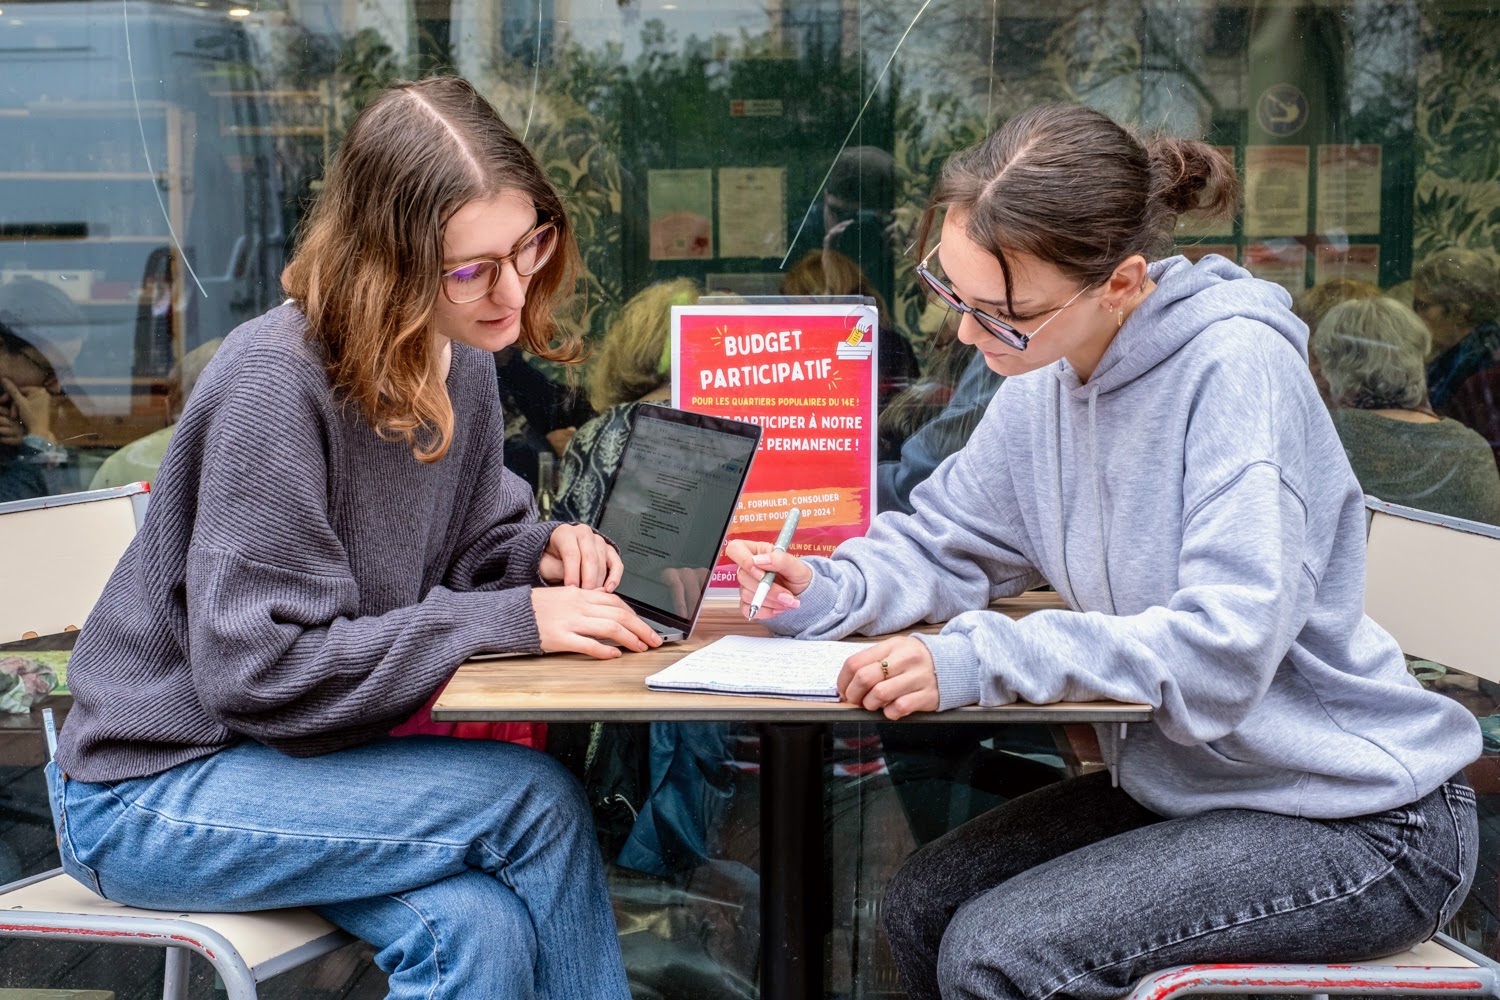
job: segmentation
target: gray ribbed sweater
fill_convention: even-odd
[[[529,488],[503,465],[503,427],[493,362],[487,354],[455,343],[447,387],[456,415],[455,437],[443,461],[423,465],[401,444],[380,439],[353,408],[336,401],[298,309],[286,304],[232,331],[198,382],[162,465],[144,526],[125,554],[84,627],[68,669],[75,702],[61,735],[57,759],[62,770],[83,781],[112,781],[156,773],[249,738],[296,756],[323,754],[376,738],[418,709],[466,657],[477,652],[540,648],[529,592],[553,523],[535,523]]]

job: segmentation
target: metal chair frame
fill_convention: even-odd
[[[60,867],[0,887],[0,937],[158,947],[166,950],[162,1000],[188,1000],[190,953],[195,952],[209,961],[224,984],[228,1000],[257,1000],[259,983],[343,947],[354,939],[338,929],[273,957],[252,968],[229,939],[217,931],[189,918],[136,909],[110,915],[21,910],[8,907],[6,897],[13,891],[57,879],[71,879]]]
[[[238,935],[227,934],[188,915],[118,906],[98,898],[59,867],[0,887],[0,937],[145,946],[166,949],[163,1000],[187,1000],[190,954],[196,952],[210,963],[224,983],[229,1000],[256,1000],[258,983],[343,947],[355,939],[307,910],[225,915],[285,930],[290,918],[305,922],[301,932],[293,930],[287,947],[258,948],[267,953],[252,967],[232,939]],[[0,504],[0,515],[57,508],[98,501],[129,500],[135,517],[111,520],[109,528],[100,527],[100,553],[119,550],[120,524],[128,525],[132,534],[143,519],[148,492],[143,483],[114,489]],[[68,618],[81,619],[99,595],[75,590],[66,596]],[[51,759],[56,742],[49,708],[44,713],[47,760]],[[105,909],[109,912],[73,912],[55,908],[71,906],[79,910]],[[201,914],[202,920],[213,920],[214,914]]]

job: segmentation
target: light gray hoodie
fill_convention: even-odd
[[[1157,287],[1127,320],[1086,384],[1065,361],[1005,381],[967,445],[912,493],[913,514],[882,513],[864,538],[847,541],[829,558],[810,558],[815,575],[798,608],[772,620],[773,630],[815,640],[896,631],[919,621],[950,621],[938,636],[922,636],[935,661],[942,707],[1106,698],[1151,704],[1155,719],[1118,739],[1113,727],[1099,727],[1103,749],[1119,784],[1140,803],[1167,817],[1237,807],[1327,819],[1382,811],[1419,799],[1479,755],[1478,723],[1462,706],[1415,683],[1393,638],[1363,614],[1366,522],[1361,492],[1306,366],[1306,327],[1289,312],[1289,294],[1218,256],[1193,265],[1180,256],[1150,266]],[[1049,581],[1072,610],[1035,612],[1018,622],[980,608]]]

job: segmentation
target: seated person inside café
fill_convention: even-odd
[[[1292,307],[1293,312],[1307,327],[1309,332],[1308,357],[1310,371],[1322,399],[1330,405],[1327,381],[1321,370],[1315,343],[1316,333],[1323,318],[1332,308],[1345,301],[1380,297],[1384,294],[1379,286],[1362,280],[1338,277],[1321,281],[1297,296]]]
[[[583,425],[569,443],[562,462],[554,514],[561,519],[595,523],[627,441],[634,414],[641,405],[670,402],[671,308],[696,303],[701,290],[692,279],[677,278],[648,285],[629,299],[608,328],[600,348],[588,365],[589,401],[599,415]],[[634,814],[615,860],[625,867],[657,875],[675,874],[714,860],[709,855],[710,828],[727,799],[731,782],[727,726],[720,724],[650,723],[647,794],[631,807]],[[620,726],[595,724],[590,734],[590,756],[606,756],[630,737]],[[695,592],[702,584],[697,580],[684,583],[684,593]]]
[[[1313,352],[1328,383],[1334,424],[1363,492],[1387,501],[1471,520],[1500,525],[1500,473],[1488,443],[1478,433],[1451,419],[1435,415],[1428,401],[1425,368],[1430,332],[1412,309],[1390,298],[1372,298],[1341,303],[1328,312],[1313,334]]]
[[[912,492],[914,513],[881,513],[866,536],[844,542],[830,557],[798,558],[762,542],[732,541],[744,607],[767,569],[778,574],[762,613],[773,632],[815,640],[896,632],[922,621],[946,622],[941,631],[878,641],[849,656],[837,681],[844,699],[893,718],[966,705],[1106,699],[1149,704],[1151,723],[1099,729],[1107,770],[1062,781],[1008,802],[916,851],[885,890],[882,918],[909,998],[1115,998],[1151,971],[1199,962],[1337,962],[1386,955],[1422,942],[1455,913],[1474,877],[1475,797],[1460,772],[1481,750],[1477,722],[1463,706],[1415,682],[1395,641],[1363,613],[1365,514],[1362,492],[1306,367],[1306,327],[1291,314],[1289,294],[1218,256],[1160,258],[1181,213],[1232,209],[1237,197],[1233,166],[1210,145],[1161,135],[1143,139],[1090,108],[1053,104],[1032,109],[945,164],[919,238],[922,278],[964,315],[958,335],[1006,378],[969,443]],[[1013,619],[986,606],[1047,581],[1069,607]],[[943,213],[938,243],[928,244],[937,211]]]
[[[791,296],[863,296],[874,300],[880,322],[877,340],[877,389],[879,406],[882,411],[895,395],[907,388],[919,373],[916,357],[905,337],[897,331],[887,307],[887,301],[873,285],[855,261],[835,249],[810,250],[783,276],[779,288],[781,294]],[[882,438],[880,459],[894,458],[901,441],[887,441]]]
[[[68,454],[58,441],[53,425],[57,399],[61,392],[57,374],[51,362],[35,345],[14,331],[4,320],[0,320],[0,502],[37,498],[55,492],[48,475],[68,462]]]
[[[64,384],[70,383],[84,346],[88,323],[80,306],[59,287],[27,275],[19,275],[0,285],[0,318],[12,326],[14,331],[26,337],[45,355]]]
[[[535,490],[543,485],[542,469],[544,461],[558,462],[579,425],[593,416],[583,396],[572,384],[559,385],[527,361],[523,351],[514,346],[494,354],[502,407],[506,415],[506,464]]]
[[[898,395],[879,417],[882,439],[891,425],[914,424],[914,429],[893,429],[889,440],[900,440],[898,457],[877,462],[877,509],[912,512],[911,493],[916,486],[927,479],[941,462],[968,442],[1003,379],[986,365],[982,356],[956,343],[962,353],[945,347],[935,354],[922,378]],[[962,360],[967,363],[956,369],[949,360]]]
[[[307,905],[374,946],[392,998],[630,997],[587,802],[563,766],[531,748],[487,740],[385,735],[426,702],[468,656],[482,652],[570,650],[609,659],[660,641],[611,591],[623,570],[613,548],[586,526],[535,522],[528,488],[503,465],[503,423],[492,353],[511,344],[565,363],[580,347],[551,320],[578,266],[572,227],[558,195],[530,152],[468,82],[438,78],[392,87],[367,105],[348,128],[283,281],[289,301],[230,332],[202,375],[169,444],[145,522],[86,623],[69,666],[75,700],[48,773],[64,870],[109,899],[154,909],[228,911]]]
[[[1475,249],[1449,248],[1428,256],[1413,270],[1413,308],[1428,327],[1432,337],[1427,375],[1431,405],[1438,413],[1445,413],[1466,382],[1480,373],[1500,365],[1500,270],[1492,257]]]
[[[649,285],[630,298],[607,329],[600,348],[589,363],[587,380],[589,403],[598,415],[584,424],[570,440],[562,458],[554,512],[559,519],[594,523],[627,441],[634,413],[643,403],[669,404],[671,396],[671,307],[696,303],[700,289],[692,279],[678,278]]]
[[[896,160],[891,153],[874,145],[844,147],[837,155],[818,198],[814,200],[800,220],[793,220],[794,241],[786,259],[802,260],[813,250],[830,249],[854,261],[876,293],[887,303],[894,302],[896,254],[895,238],[898,180]]]

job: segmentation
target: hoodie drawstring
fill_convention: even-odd
[[[1114,615],[1118,614],[1113,595],[1107,561],[1108,543],[1105,520],[1103,513],[1102,486],[1102,476],[1099,465],[1096,414],[1098,391],[1097,387],[1090,392],[1088,410],[1088,428],[1092,467],[1092,473],[1096,510],[1096,516],[1102,557],[1102,572],[1110,614]]]
[[[1050,581],[1070,608],[1078,608],[1067,567],[1064,526],[1065,522],[1065,498],[1063,476],[1063,460],[1060,430],[1061,410],[1063,403],[1060,381],[1053,379],[1054,405],[1049,409],[1048,432],[1055,459],[1056,479],[1056,492],[1058,513],[1053,532],[1058,564],[1061,568],[1062,579]]]
[[[1110,615],[1118,614],[1114,599],[1107,561],[1108,544],[1105,519],[1103,513],[1102,476],[1099,464],[1096,415],[1099,391],[1096,385],[1089,394],[1088,415],[1088,432],[1090,448],[1096,515],[1102,559],[1102,572]],[[1110,763],[1112,786],[1119,787],[1118,770],[1119,748],[1116,744],[1114,758]],[[1128,736],[1128,723],[1121,723],[1118,736],[1122,743]]]

